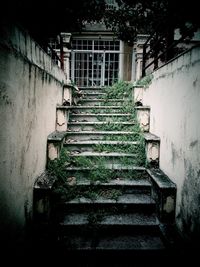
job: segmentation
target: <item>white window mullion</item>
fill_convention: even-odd
[[[74,81],[74,77],[75,67],[74,63],[75,65],[75,53],[73,50],[71,53],[71,80]]]
[[[102,74],[101,75],[102,79],[102,83],[101,83],[103,87],[105,84],[105,50],[104,53],[101,55],[103,55],[103,59],[102,70]]]
[[[122,41],[120,41],[120,50],[119,65],[119,79],[122,80],[123,80],[123,70],[124,56],[124,42]]]

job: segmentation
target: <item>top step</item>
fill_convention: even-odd
[[[83,93],[104,93],[105,89],[100,87],[79,87],[79,90]]]
[[[94,92],[86,93],[88,92],[83,92],[82,95],[82,99],[94,99],[99,98],[100,99],[105,97],[106,95],[106,93],[98,92]]]

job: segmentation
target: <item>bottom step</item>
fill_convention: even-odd
[[[66,250],[73,251],[94,251],[92,250],[99,251],[139,251],[143,250],[145,251],[164,250],[165,247],[159,235],[144,234],[124,235],[117,235],[119,236],[114,235],[97,237],[99,236],[71,236],[62,240],[62,242]]]

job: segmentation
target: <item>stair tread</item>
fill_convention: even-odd
[[[95,199],[85,198],[87,197],[81,197],[73,199],[64,203],[69,204],[110,204],[135,204],[135,205],[139,204],[143,204],[150,205],[155,204],[155,202],[149,195],[140,193],[135,193],[133,194],[124,194],[120,196],[119,196],[117,200],[113,199],[111,199],[99,196]]]
[[[79,235],[74,236],[70,243],[68,243],[69,249],[71,250],[76,249],[74,250],[90,251],[88,250],[103,251],[134,251],[143,250],[143,251],[147,250],[151,251],[158,250],[162,250],[166,249],[159,235],[157,234],[151,235],[153,234],[147,235],[149,234],[133,234],[125,235],[119,233],[119,234],[114,236],[112,235],[104,237],[96,237],[77,236]]]
[[[120,225],[130,225],[137,226],[135,225],[148,226],[152,226],[158,225],[158,221],[156,215],[154,214],[149,214],[151,215],[139,213],[134,213],[132,214],[111,214],[113,215],[107,214],[103,215],[102,219],[98,222],[98,225],[111,225],[115,226]],[[65,216],[64,220],[60,224],[64,226],[75,225],[84,225],[88,224],[88,214],[86,213],[81,213],[83,214],[77,213],[73,213],[75,214],[70,214]]]

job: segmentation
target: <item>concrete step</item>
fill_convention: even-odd
[[[66,140],[66,142],[64,145],[68,151],[77,153],[78,152],[83,153],[81,152],[104,151],[110,151],[111,147],[112,148],[112,151],[127,150],[126,149],[131,146],[131,149],[134,150],[134,146],[136,150],[139,143],[140,142],[134,141],[91,141],[76,141]]]
[[[154,234],[130,233],[125,235],[119,233],[115,235],[112,234],[104,236],[95,236],[87,235],[79,236],[78,234],[74,234],[67,236],[63,239],[63,246],[65,243],[65,248],[71,251],[75,250],[85,252],[91,251],[100,252],[110,252],[115,251],[115,253],[128,252],[132,253],[133,260],[134,262],[134,252],[142,251],[145,256],[145,252],[154,251],[161,251],[165,250],[165,246],[163,242],[158,233],[157,234],[153,233]],[[156,253],[154,258],[156,260]],[[126,256],[124,260],[126,263]],[[114,263],[114,257],[112,261]],[[118,266],[117,264],[113,266]],[[134,266],[133,264],[129,266]],[[142,256],[142,254],[139,255]],[[125,265],[120,265],[123,266]],[[149,265],[144,265],[147,266]]]
[[[92,106],[71,106],[65,107],[73,114],[80,114],[87,113],[104,114],[120,113],[121,109],[121,107],[119,106],[94,106],[90,105]]]
[[[105,106],[103,105],[108,106],[121,106],[128,101],[124,99],[81,99],[78,103],[78,105],[87,106]]]
[[[74,151],[76,152],[70,152],[70,154],[69,155],[74,158],[78,165],[80,160],[80,158],[88,159],[94,164],[98,164],[96,165],[102,164],[102,161],[104,161],[111,164],[123,163],[130,164],[131,164],[131,161],[133,165],[135,164],[139,165],[139,163],[137,163],[137,155],[136,153],[132,153],[114,152],[96,152],[84,151],[79,153],[79,151]],[[77,161],[78,159],[78,163]]]
[[[76,114],[72,114],[71,112],[69,119],[70,122],[100,122],[104,121],[107,122],[120,121],[124,121],[126,122],[130,120],[131,118],[131,114],[115,113],[111,113],[97,114],[93,113],[87,114],[89,113]]]
[[[81,195],[76,198],[72,199],[65,199],[63,195],[61,201],[57,203],[56,213],[61,215],[59,216],[61,217],[71,213],[87,213],[91,212],[96,214],[97,210],[99,214],[104,213],[113,213],[117,214],[121,212],[124,213],[129,213],[133,214],[134,213],[151,214],[155,212],[156,208],[155,201],[148,194],[144,193],[135,193],[131,194],[129,193],[120,195],[116,198],[111,198],[104,195],[98,195],[94,198],[89,197],[89,195],[86,197]]]
[[[121,213],[119,214],[102,214],[102,218],[98,222],[98,226],[117,226],[115,227],[122,226],[129,226],[133,227],[138,226],[158,226],[158,220],[155,214],[154,213],[149,215],[141,213],[125,214],[127,213]],[[72,213],[70,214],[65,216],[64,220],[60,223],[60,225],[65,226],[79,226],[84,227],[84,226],[89,224],[90,223],[90,219],[88,215],[89,214],[84,213],[78,214],[80,213]]]
[[[85,194],[85,192],[93,191],[97,195],[102,195],[106,194],[107,197],[112,194],[117,192],[121,194],[124,193],[128,194],[139,193],[143,193],[150,195],[151,193],[151,184],[149,180],[141,175],[136,177],[133,176],[129,173],[123,173],[118,171],[109,172],[109,170],[106,174],[104,169],[103,171],[102,169],[103,175],[107,174],[107,182],[102,181],[97,179],[95,180],[89,179],[93,171],[91,170],[84,171],[78,170],[80,171],[70,171],[66,172],[66,181],[69,185],[74,185],[78,188],[78,192],[82,193],[83,197]],[[73,180],[73,184],[71,183]],[[101,176],[101,170],[100,173]],[[98,177],[101,178],[103,177]]]
[[[80,87],[79,89],[81,93],[105,93],[105,91],[103,87]]]
[[[125,250],[130,250],[128,251],[137,250],[149,250],[147,251],[156,250],[162,250],[166,249],[159,235],[147,234],[137,234],[131,235],[133,234],[127,235],[122,235],[121,237],[119,233],[118,236],[105,236],[104,238],[100,238],[100,239],[95,249],[98,250],[120,250],[118,251]]]
[[[145,167],[128,166],[121,164],[110,164],[106,163],[104,166],[105,169],[119,171],[124,173],[125,172],[131,172],[133,174],[133,177],[135,177],[134,175],[137,173],[136,178],[139,173],[141,179],[141,175],[147,177],[145,178],[149,177],[149,176]],[[89,169],[86,167],[67,167],[66,170],[69,171],[86,171]],[[97,168],[94,165],[93,169]]]
[[[106,97],[106,93],[96,92],[87,93],[83,92],[82,95],[82,99],[101,99]]]
[[[137,137],[141,134],[131,132],[129,131],[82,131],[78,132],[74,131],[68,131],[70,132],[66,132],[66,140],[77,141],[90,141],[106,139],[109,140],[118,140],[118,138],[126,137],[127,139],[131,141],[132,140],[136,137]]]
[[[144,233],[148,234],[150,231],[151,235],[154,231],[155,235],[159,230],[159,223],[155,213],[150,214],[140,213],[124,213],[112,214],[112,212],[108,213],[104,212],[100,213],[99,212],[95,213],[73,213],[66,215],[60,223],[60,228],[62,232],[62,235],[65,234],[79,233],[81,235],[88,233],[89,236],[92,233],[97,236],[103,236],[107,235],[109,236],[112,232],[112,235],[119,235],[134,233]]]
[[[101,121],[94,122],[88,121],[90,122],[69,122],[68,125],[68,129],[74,131],[93,131],[97,129],[109,127],[112,127],[113,129],[118,128],[116,129],[121,128],[123,131],[124,127],[126,130],[131,128],[136,124],[133,122],[99,122]]]
[[[151,185],[150,181],[149,176],[144,167],[134,167],[132,166],[128,167],[124,165],[110,164],[106,163],[103,167],[96,168],[98,167],[94,165],[89,167],[84,166],[80,167],[71,166],[66,167],[66,181],[72,181],[73,179],[73,184],[77,186],[82,190],[81,188],[88,190],[91,186],[92,189],[96,188],[97,190],[102,189],[108,190],[113,189],[121,190],[127,193],[140,192],[151,193]]]
[[[95,213],[71,213],[70,215],[66,215],[60,223],[60,227],[62,234],[73,233],[78,233],[81,235],[88,233],[89,236],[92,233],[97,236],[103,236],[112,234],[113,235],[118,235],[120,232],[120,235],[134,233],[132,232],[142,233],[146,233],[151,232],[157,233],[159,229],[158,228],[159,223],[155,213],[150,214],[136,213],[127,213],[129,214],[123,213],[114,214],[108,213]]]

